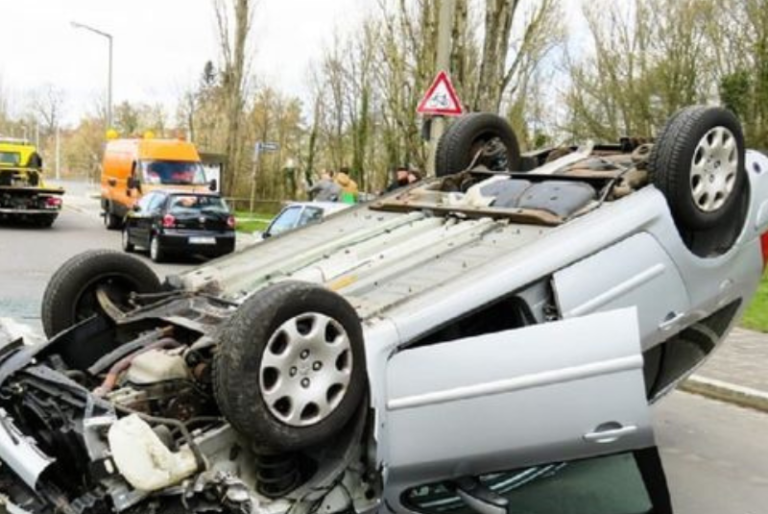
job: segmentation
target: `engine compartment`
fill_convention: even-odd
[[[177,508],[185,512],[300,512],[325,504],[333,513],[350,507],[353,501],[368,502],[372,496],[363,457],[363,430],[367,419],[363,408],[351,425],[333,441],[297,452],[285,452],[257,445],[245,434],[237,433],[223,415],[215,399],[211,377],[213,357],[218,349],[201,324],[198,332],[166,323],[152,323],[140,317],[133,325],[115,326],[98,317],[79,325],[48,342],[28,347],[18,340],[7,344],[0,351],[0,458],[10,466],[0,467],[0,488],[17,507],[32,512],[100,513],[158,511]],[[130,341],[75,365],[67,357],[83,337]],[[188,303],[180,300],[170,311],[188,308]]]

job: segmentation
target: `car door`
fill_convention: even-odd
[[[134,218],[135,229],[135,243],[148,248],[154,218],[156,217],[159,208],[165,200],[165,195],[157,192],[152,192],[143,197],[139,203],[139,210]]]
[[[433,513],[430,506],[453,505],[460,512],[496,513],[493,507],[506,501],[505,512],[602,514],[603,510],[536,510],[506,491],[521,492],[521,483],[542,484],[542,480],[529,481],[524,477],[564,477],[563,468],[573,475],[569,491],[579,487],[573,484],[590,482],[572,471],[594,462],[607,468],[597,475],[635,477],[636,487],[646,489],[626,496],[628,500],[646,495],[611,514],[634,513],[633,508],[650,502],[650,508],[636,512],[671,513],[666,485],[655,445],[646,397],[636,308],[629,308],[399,351],[389,360],[386,372],[386,411],[382,417],[384,429],[380,430],[387,503],[391,510]],[[580,491],[595,498],[609,494],[610,481],[593,480]]]

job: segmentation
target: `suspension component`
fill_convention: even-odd
[[[256,452],[255,463],[258,492],[266,497],[273,498],[284,496],[293,490],[301,484],[302,478],[298,455],[294,453],[270,453],[260,450]]]

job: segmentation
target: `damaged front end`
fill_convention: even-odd
[[[367,475],[364,436],[367,414],[365,407],[358,408],[349,423],[330,440],[289,451],[268,445],[234,429],[217,402],[212,376],[220,327],[237,309],[236,305],[206,295],[174,292],[155,299],[128,315],[91,317],[46,342],[32,344],[6,336],[0,343],[0,488],[5,497],[0,499],[11,511],[36,513],[59,512],[67,513],[179,512],[300,513],[321,509],[324,513],[369,510],[377,496],[368,484],[376,481]]]

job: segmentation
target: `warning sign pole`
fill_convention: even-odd
[[[441,0],[440,7],[438,33],[438,43],[436,61],[437,71],[446,71],[450,69],[450,59],[452,44],[451,32],[455,9],[455,0]],[[430,152],[427,172],[429,176],[435,176],[435,161],[437,144],[445,129],[445,118],[442,116],[436,116],[432,121],[431,125],[430,144]]]

